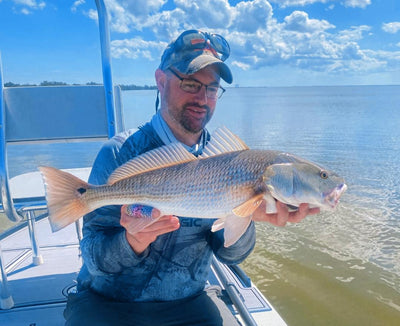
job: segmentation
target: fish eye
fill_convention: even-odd
[[[321,172],[320,170],[320,175],[322,179],[327,179],[329,175],[327,174],[329,173],[323,170]]]

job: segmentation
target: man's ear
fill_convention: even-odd
[[[157,69],[155,72],[155,77],[157,85],[157,87],[161,94],[162,93],[163,93],[165,86],[167,78],[165,72],[160,69]]]

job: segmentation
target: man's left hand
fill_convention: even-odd
[[[287,205],[278,201],[276,203],[277,213],[269,214],[266,213],[266,203],[264,199],[263,201],[253,214],[253,220],[255,221],[268,222],[276,226],[285,226],[289,222],[293,223],[297,223],[301,221],[308,215],[314,215],[320,212],[320,208],[309,208],[309,204],[300,204],[299,209],[290,213]]]

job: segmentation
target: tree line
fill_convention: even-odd
[[[89,82],[85,84],[68,84],[64,82],[50,81],[44,81],[39,84],[19,84],[11,82],[8,82],[4,83],[4,87],[24,87],[45,86],[63,86],[74,85],[72,86],[79,85],[102,85],[102,84],[94,82]],[[135,84],[126,85],[120,84],[121,90],[148,90],[157,89],[157,87],[155,86],[150,86],[146,85],[142,86],[134,85]]]

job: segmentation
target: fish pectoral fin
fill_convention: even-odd
[[[264,194],[260,194],[253,197],[248,200],[242,204],[234,208],[232,211],[236,216],[241,217],[247,217],[252,215],[253,213],[260,205],[264,196]]]
[[[232,214],[224,218],[219,219],[215,221],[212,227],[212,232],[215,232],[221,229],[224,229],[224,247],[228,247],[236,243],[245,232],[250,224],[252,218],[251,215],[246,217],[240,217],[236,215]]]

